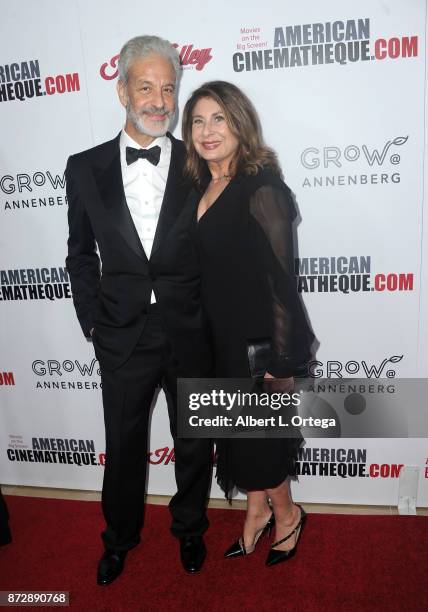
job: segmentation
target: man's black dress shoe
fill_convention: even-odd
[[[180,538],[180,554],[183,567],[188,573],[197,573],[201,568],[206,556],[206,548],[202,536],[188,536]]]
[[[126,551],[116,551],[107,549],[101,558],[98,565],[97,580],[97,585],[107,585],[113,582],[122,572],[126,555]]]

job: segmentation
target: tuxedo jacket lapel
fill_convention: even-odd
[[[185,154],[184,149],[178,146],[178,142],[172,136],[168,134],[172,142],[170,166],[162,204],[151,253],[152,257],[167,237],[181,210],[187,193],[187,187],[183,177],[184,157]]]
[[[120,157],[119,136],[111,142],[110,148],[103,164],[94,168],[95,178],[102,201],[112,223],[136,254],[148,264],[148,259],[139,237],[126,201],[123,185]],[[175,222],[182,208],[188,189],[183,177],[183,171],[185,151],[181,143],[168,134],[172,143],[170,165],[163,200],[152,247],[151,256],[155,253],[166,238]]]
[[[120,233],[135,253],[144,260],[148,261],[146,254],[140,240],[127,204],[123,186],[123,182],[120,159],[119,136],[111,142],[111,158],[107,162],[105,166],[94,169],[95,178],[101,197],[103,203],[113,225]]]

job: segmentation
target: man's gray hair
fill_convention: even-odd
[[[129,67],[134,60],[146,57],[152,54],[157,54],[162,56],[169,60],[173,67],[177,82],[179,76],[180,62],[179,55],[176,49],[172,46],[170,42],[157,36],[143,35],[131,39],[125,43],[121,50],[118,65],[119,79],[126,84],[128,80],[128,75]]]

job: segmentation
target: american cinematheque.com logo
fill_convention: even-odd
[[[69,276],[66,268],[62,267],[42,268],[5,269],[0,270],[0,301],[48,300],[53,301],[60,299],[68,299],[72,297],[69,280]]]
[[[67,197],[65,193],[66,182],[65,179],[65,173],[58,174],[53,171],[47,170],[38,170],[29,172],[21,172],[12,175],[7,173],[0,176],[0,196],[6,198],[2,204],[3,210],[7,212],[15,212],[19,210],[23,211],[30,210],[35,208],[42,209],[50,208],[54,206],[58,206],[67,205]],[[45,190],[47,189],[52,190],[50,194],[46,195]],[[58,190],[63,194],[57,195]]]
[[[23,101],[37,97],[57,94],[72,93],[80,90],[79,74],[76,72],[42,77],[38,58],[29,60],[18,60],[9,64],[0,65],[0,102],[19,101]]]
[[[106,454],[96,449],[95,441],[91,439],[63,438],[53,437],[32,437],[31,442],[27,443],[22,435],[10,434],[6,452],[7,459],[12,462],[56,464],[79,466],[96,466],[105,467]],[[175,457],[174,448],[166,446],[147,453],[147,462],[152,465],[166,465],[175,463]]]
[[[295,273],[297,280],[298,291],[302,293],[334,293],[338,292],[346,294],[361,292],[406,292],[414,290],[414,274],[410,272],[402,272],[380,271],[374,273],[372,269],[372,256],[332,256],[295,258]]]
[[[105,453],[96,452],[95,441],[86,439],[43,437],[32,437],[29,444],[25,442],[23,435],[9,435],[9,442],[5,453],[10,462],[31,463],[58,464],[81,466],[103,466],[105,461]]]
[[[411,35],[395,36],[387,39],[381,36],[372,41],[370,18],[360,18],[344,21],[338,20],[321,23],[310,23],[275,27],[268,39],[260,27],[243,27],[240,31],[240,38],[236,45],[238,51],[233,54],[232,59],[233,68],[235,72],[288,68],[294,68],[330,64],[346,65],[352,62],[394,60],[404,58],[413,58],[418,56],[418,36]]]
[[[212,47],[202,48],[198,48],[189,43],[182,45],[175,43],[171,46],[176,48],[179,54],[181,68],[184,70],[192,69],[194,68],[199,71],[203,70],[208,62],[212,60]],[[102,64],[100,68],[100,76],[105,80],[110,80],[115,79],[118,75],[118,66],[119,54],[115,54],[109,61]]]
[[[403,464],[377,463],[369,463],[367,457],[367,449],[361,448],[311,448],[305,446],[299,450],[298,460],[296,463],[296,474],[304,476],[354,478],[368,477],[371,478],[398,478]]]

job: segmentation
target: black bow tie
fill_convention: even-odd
[[[126,146],[126,161],[128,166],[139,159],[137,158],[146,159],[152,164],[156,166],[159,162],[161,150],[160,146],[155,146],[151,148],[147,149],[138,149],[131,147]]]

